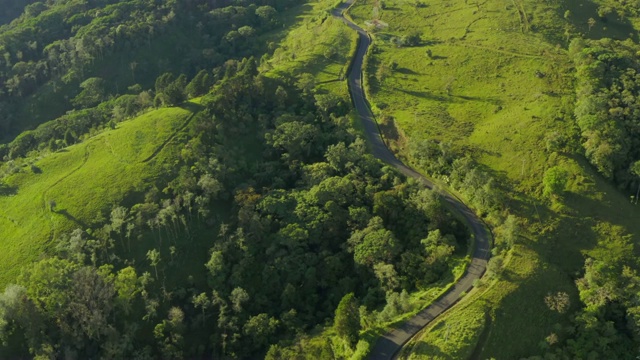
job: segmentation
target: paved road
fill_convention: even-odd
[[[445,194],[444,198],[451,208],[465,218],[475,238],[475,247],[472,260],[466,272],[450,290],[433,303],[405,322],[379,339],[374,345],[369,357],[373,360],[393,359],[399,351],[417,332],[423,328],[439,315],[456,303],[460,297],[461,293],[469,291],[473,286],[473,282],[481,277],[485,271],[490,252],[490,237],[481,220],[462,202],[450,194]],[[415,178],[423,182],[426,187],[433,188],[433,183],[420,174],[397,159],[385,144],[380,134],[379,129],[368,104],[362,86],[362,67],[364,57],[371,43],[369,35],[361,28],[343,17],[343,12],[356,0],[348,0],[332,11],[333,16],[341,19],[348,26],[357,32],[359,36],[358,48],[348,78],[349,90],[356,110],[363,124],[367,139],[371,145],[373,155],[379,159],[393,166],[407,176]]]

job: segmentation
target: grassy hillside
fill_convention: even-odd
[[[195,101],[179,107],[154,110],[132,120],[120,123],[116,129],[104,132],[80,144],[74,145],[54,153],[44,154],[28,165],[23,163],[19,172],[5,178],[5,193],[0,198],[0,227],[3,231],[1,245],[3,250],[0,254],[0,288],[4,286],[18,275],[21,265],[37,259],[49,248],[55,245],[51,240],[78,228],[85,230],[108,214],[113,206],[127,200],[129,196],[146,191],[155,179],[163,176],[167,166],[171,166],[173,157],[180,151],[180,131],[200,108]],[[52,200],[56,205],[51,211]]]
[[[411,358],[461,358],[473,354],[480,357],[515,358],[537,354],[542,350],[539,346],[554,329],[555,324],[568,322],[568,317],[552,312],[545,306],[544,297],[550,292],[564,291],[570,294],[572,304],[579,305],[574,282],[583,264],[585,254],[608,234],[597,229],[621,226],[625,233],[638,234],[637,208],[629,203],[627,195],[609,184],[584,160],[573,118],[574,95],[572,62],[567,53],[568,39],[575,36],[624,38],[636,36],[630,20],[615,17],[599,18],[596,4],[560,3],[553,5],[530,1],[500,2],[468,2],[462,1],[428,2],[387,1],[379,8],[374,1],[358,1],[350,15],[363,26],[376,15],[385,26],[373,30],[375,49],[370,55],[367,72],[369,94],[394,148],[410,160],[416,154],[412,146],[424,140],[447,144],[460,155],[470,155],[498,180],[509,197],[502,210],[520,217],[523,230],[515,246],[506,258],[502,275],[484,285],[470,296],[470,306],[452,310],[418,341]],[[569,179],[566,190],[558,196],[546,196],[542,179],[546,171],[555,166],[565,169]],[[463,323],[465,332],[453,331]],[[411,45],[411,35],[421,39]],[[501,242],[501,230],[497,229],[497,241]],[[587,22],[589,18],[596,18],[594,25]]]

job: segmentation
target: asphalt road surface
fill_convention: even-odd
[[[473,282],[484,274],[490,254],[490,237],[481,220],[464,204],[452,195],[445,192],[444,198],[451,208],[465,218],[474,236],[474,251],[472,260],[465,273],[450,290],[420,312],[380,338],[374,345],[368,358],[374,360],[393,359],[401,349],[414,335],[446,310],[456,304],[463,292],[468,292],[473,286]],[[371,145],[372,152],[375,157],[394,167],[407,176],[418,179],[428,188],[433,188],[433,183],[420,174],[397,159],[384,142],[365,96],[362,86],[362,72],[363,60],[371,43],[371,39],[366,31],[344,17],[343,12],[356,0],[348,0],[333,10],[332,14],[358,33],[359,39],[358,47],[348,77],[349,91],[356,110],[363,124],[367,140]]]

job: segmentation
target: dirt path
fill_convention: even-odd
[[[472,260],[463,276],[449,290],[430,305],[411,318],[381,337],[374,345],[369,355],[369,359],[393,359],[402,347],[417,333],[439,315],[457,303],[461,295],[472,289],[474,281],[478,279],[484,274],[490,254],[490,236],[482,220],[462,202],[453,195],[445,193],[444,198],[452,210],[464,218],[474,238],[474,250]],[[380,133],[379,127],[371,111],[362,86],[363,61],[371,42],[369,35],[361,28],[344,17],[343,12],[356,0],[347,0],[332,11],[332,14],[358,33],[359,37],[358,47],[348,77],[349,90],[355,108],[362,122],[365,134],[375,157],[394,167],[407,176],[420,180],[428,188],[433,188],[434,184],[422,175],[398,160],[386,145]]]
[[[178,128],[148,157],[141,161],[143,163],[149,162],[155,158],[180,132],[186,128],[199,111],[194,111],[185,122],[185,123]]]

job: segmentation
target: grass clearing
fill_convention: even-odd
[[[22,172],[9,176],[6,181],[16,194],[0,196],[0,225],[3,250],[0,254],[0,288],[15,279],[22,265],[37,259],[55,244],[56,238],[77,228],[86,229],[98,218],[109,214],[111,207],[124,201],[133,193],[146,191],[156,178],[162,177],[166,166],[173,166],[172,159],[180,149],[174,137],[200,107],[195,101],[181,107],[165,108],[149,112],[137,118],[120,123],[115,130],[106,131],[90,139],[57,152],[43,155],[35,163],[31,170],[26,165]],[[54,210],[50,210],[51,200],[56,203]]]
[[[267,63],[262,65],[264,70],[268,70],[268,75],[288,74],[299,75],[303,73],[309,73],[314,76],[317,94],[333,93],[345,99],[349,98],[348,92],[345,82],[341,80],[346,76],[346,71],[351,58],[357,44],[357,36],[354,31],[343,25],[341,21],[332,17],[330,11],[337,3],[331,0],[313,1],[304,6],[305,10],[296,16],[296,24],[289,28],[287,35],[280,40],[271,58]]]

